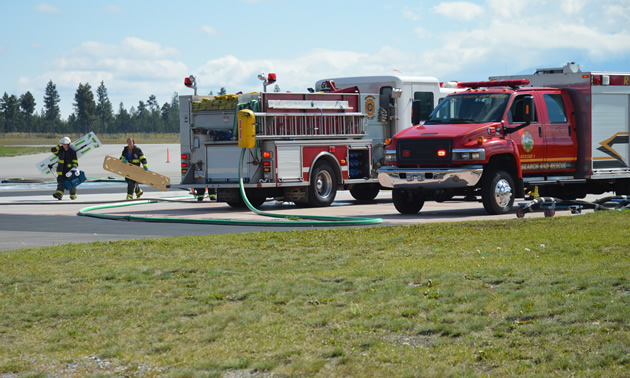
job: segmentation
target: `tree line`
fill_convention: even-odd
[[[108,97],[107,89],[102,80],[96,91],[96,98],[89,83],[79,84],[74,96],[74,112],[65,120],[61,118],[59,104],[61,100],[55,84],[50,80],[46,87],[43,100],[43,108],[38,114],[35,110],[37,105],[34,96],[28,91],[20,96],[10,95],[5,92],[0,101],[0,131],[4,132],[47,133],[57,134],[64,133],[76,133],[83,134],[93,131],[97,133],[123,133],[140,132],[163,133],[179,133],[179,105],[178,94],[174,93],[170,102],[166,102],[160,106],[155,96],[151,95],[146,102],[140,100],[137,106],[127,110],[122,102],[115,111]]]

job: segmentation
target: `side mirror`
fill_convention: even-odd
[[[533,96],[527,96],[514,105],[517,107],[515,113],[519,115],[514,117],[513,122],[524,122],[520,125],[515,127],[508,128],[504,128],[504,134],[507,135],[515,132],[524,128],[528,126],[533,122],[535,118],[534,114],[535,110],[534,105],[534,100]]]
[[[534,119],[534,98],[530,96],[524,98],[520,105],[521,106],[523,107],[522,112],[523,116],[523,120],[522,121],[528,124],[530,124]]]
[[[421,120],[421,101],[419,100],[414,100],[412,103],[412,115],[411,119],[412,125],[416,125],[420,124]]]

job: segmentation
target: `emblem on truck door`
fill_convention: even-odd
[[[375,110],[375,98],[372,96],[367,96],[365,100],[365,112],[366,114],[368,119],[372,119],[374,118]]]
[[[532,151],[534,147],[534,140],[530,132],[526,131],[521,135],[521,139],[522,147],[525,153],[528,153]]]

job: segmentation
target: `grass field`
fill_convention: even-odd
[[[185,237],[72,245],[0,252],[0,374],[154,376],[442,376],[627,376],[630,369],[630,211],[611,211],[576,216],[484,222],[450,223]]]
[[[52,146],[56,145],[61,137],[68,136],[74,141],[84,135],[82,134],[55,134],[55,135],[44,133],[2,133],[0,136],[0,146],[23,146],[25,145]],[[133,137],[136,141],[144,144],[169,143],[180,143],[180,133],[161,134],[155,133],[131,133],[129,134],[96,134],[102,144],[125,144],[128,137]]]

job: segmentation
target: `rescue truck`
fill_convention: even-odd
[[[417,109],[415,116],[417,124],[427,118],[440,99],[455,90],[439,83],[436,78],[385,76],[334,78],[318,81],[315,88],[299,93],[266,92],[266,87],[276,81],[276,75],[271,74],[258,76],[263,81],[264,91],[213,96],[201,96],[196,94],[197,80],[192,76],[185,79],[185,85],[196,90],[194,95],[180,95],[181,183],[169,187],[192,189],[201,201],[206,190],[216,193],[216,200],[237,208],[245,205],[239,189],[241,178],[248,200],[256,208],[269,199],[291,202],[301,206],[322,207],[332,204],[338,190],[348,190],[356,200],[373,200],[380,190],[376,170],[383,162],[385,141],[397,132],[412,126],[412,105]],[[239,162],[242,148],[239,144],[239,111],[250,110],[255,118],[255,144],[247,151],[241,170]]]
[[[381,186],[392,188],[393,205],[402,214],[413,214],[421,210],[425,200],[445,201],[460,195],[469,200],[480,200],[489,214],[502,214],[510,211],[516,198],[523,198],[527,192],[538,190],[540,196],[570,200],[607,192],[625,195],[630,194],[630,177],[628,139],[630,111],[630,73],[582,72],[577,64],[570,63],[561,68],[539,69],[533,74],[489,77],[490,81],[459,83],[461,90],[446,97],[423,124],[411,127],[395,135],[385,150],[385,165],[377,170]]]

